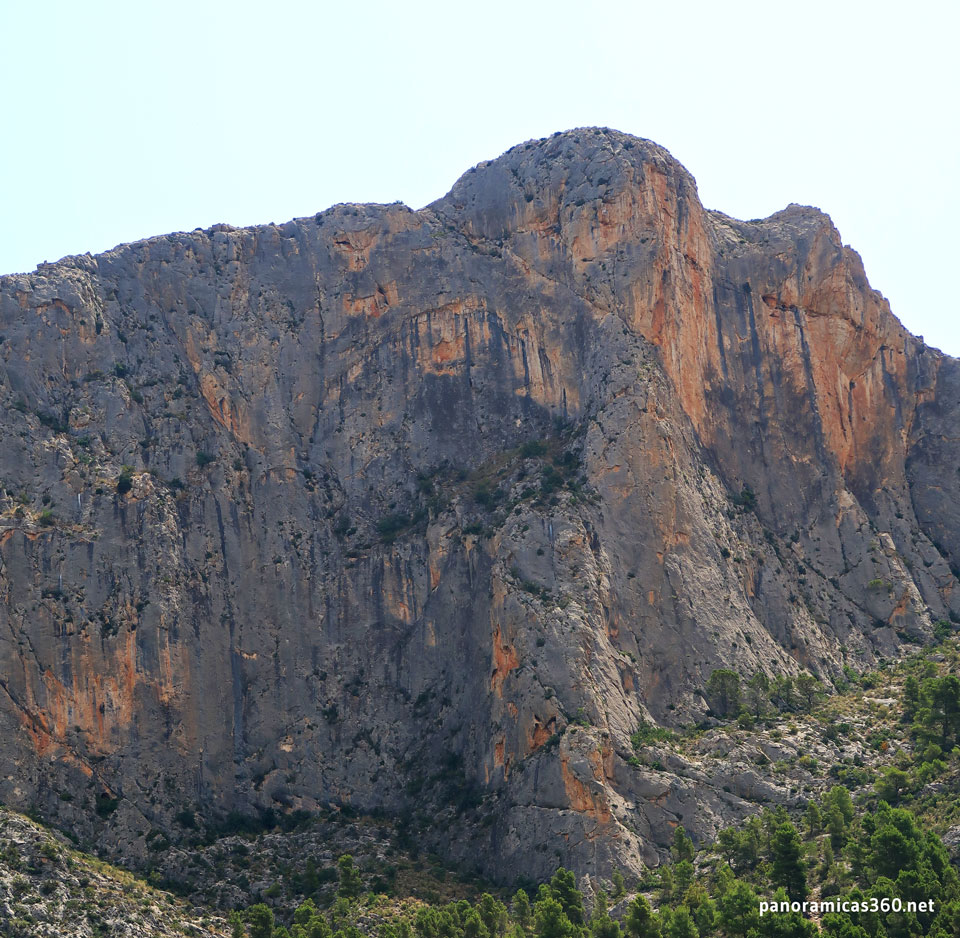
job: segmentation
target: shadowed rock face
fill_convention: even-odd
[[[0,799],[47,815],[135,861],[146,857],[148,831],[177,835],[176,813],[188,807],[208,816],[344,804],[398,815],[420,841],[500,878],[549,874],[559,861],[583,873],[652,863],[679,821],[700,838],[753,809],[737,775],[689,776],[629,766],[629,735],[643,719],[677,726],[706,714],[701,690],[715,667],[779,673],[809,669],[826,681],[925,639],[935,620],[960,613],[954,570],[960,561],[960,365],[905,332],[824,213],[797,205],[750,223],[703,209],[692,177],[658,145],[614,132],[589,128],[522,145],[472,170],[431,207],[343,205],[287,225],[174,234],[0,279],[2,446],[0,464]]]

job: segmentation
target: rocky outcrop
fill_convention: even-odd
[[[173,234],[0,279],[0,395],[5,405],[0,473],[0,799],[41,810],[129,859],[145,861],[151,830],[176,840],[184,810],[212,824],[231,813],[279,812],[338,804],[391,815],[423,843],[502,878],[546,875],[560,862],[586,873],[652,863],[678,821],[700,838],[751,808],[707,775],[670,791],[629,763],[629,736],[643,720],[675,725],[703,717],[702,689],[714,668],[815,673],[826,681],[925,641],[935,620],[959,616],[958,364],[909,335],[867,282],[859,259],[820,211],[797,206],[749,223],[703,209],[692,177],[656,144],[589,128],[522,145],[470,171],[431,207],[345,205],[279,226]]]

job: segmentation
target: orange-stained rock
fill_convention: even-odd
[[[493,634],[493,669],[490,681],[491,688],[498,696],[502,696],[502,684],[510,672],[519,666],[519,660],[513,647],[505,643],[502,639],[501,628],[499,624],[494,627]]]
[[[575,811],[585,814],[601,824],[608,824],[612,818],[609,805],[601,792],[591,791],[575,774],[570,768],[568,756],[562,753],[559,757],[561,772],[570,807]]]

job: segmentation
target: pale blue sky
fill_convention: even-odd
[[[704,204],[744,219],[768,214],[792,201],[817,205],[831,214],[844,239],[862,254],[871,283],[889,297],[900,320],[930,343],[960,356],[960,327],[954,282],[960,205],[958,123],[960,5],[954,2],[645,2],[326,3],[199,0],[154,2],[0,0],[0,181],[0,272],[25,270],[68,253],[99,252],[123,241],[225,221],[237,225],[283,221],[343,201],[403,201],[417,208],[443,194],[465,169],[526,139],[581,125],[606,125],[664,144],[696,176]]]

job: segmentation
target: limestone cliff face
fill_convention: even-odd
[[[825,214],[797,206],[748,224],[702,208],[691,175],[654,143],[590,128],[519,146],[469,172],[431,207],[345,205],[285,225],[170,235],[0,279],[0,398],[3,402],[0,529],[0,800],[42,812],[139,860],[159,831],[178,837],[177,813],[188,807],[210,821],[231,811],[310,809],[331,803],[393,814],[422,841],[500,877],[548,874],[560,860],[582,872],[654,862],[678,821],[700,837],[752,809],[737,780],[631,767],[629,736],[643,719],[673,725],[703,717],[702,689],[713,668],[815,673],[826,680],[926,639],[935,620],[960,614],[954,571],[960,563],[960,365],[905,333]]]

